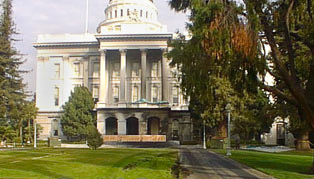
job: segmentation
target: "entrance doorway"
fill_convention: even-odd
[[[159,135],[160,121],[160,119],[155,117],[154,118],[150,118],[148,119],[147,132],[148,135]]]
[[[133,117],[130,117],[132,118],[128,118],[126,121],[127,125],[127,135],[139,135],[139,122],[137,118]]]
[[[115,118],[110,118],[106,119],[106,135],[115,135],[119,134],[117,132],[117,119]]]

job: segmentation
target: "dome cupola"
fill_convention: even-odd
[[[158,21],[157,16],[158,18],[158,11],[152,0],[109,0],[109,4],[105,10],[105,20],[99,24],[98,29],[97,27],[97,32],[103,34],[110,33],[135,33],[154,32],[158,32],[165,31],[166,27],[161,25]]]

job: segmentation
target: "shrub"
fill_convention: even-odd
[[[89,126],[87,132],[87,141],[88,145],[90,148],[95,150],[103,144],[103,139],[101,135],[95,126]]]

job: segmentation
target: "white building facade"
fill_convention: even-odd
[[[68,99],[75,86],[87,86],[92,93],[96,103],[97,119],[97,128],[104,137],[104,141],[142,142],[178,140],[183,141],[192,141],[193,126],[188,107],[188,101],[184,99],[179,87],[179,82],[173,73],[176,69],[169,67],[169,60],[165,54],[168,50],[167,42],[173,38],[173,34],[168,32],[166,26],[160,24],[157,19],[158,11],[152,0],[110,0],[105,12],[105,20],[99,24],[96,34],[87,34],[39,35],[38,40],[34,45],[37,51],[37,74],[36,103],[39,110],[37,121],[43,129],[39,138],[44,139],[51,137],[63,137],[60,124],[60,116],[62,112],[62,106]]]

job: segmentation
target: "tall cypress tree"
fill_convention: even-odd
[[[1,4],[0,29],[0,119],[2,124],[10,126],[15,129],[18,134],[23,124],[23,112],[26,96],[24,89],[25,85],[21,76],[22,71],[18,69],[23,62],[17,51],[13,46],[13,43],[17,40],[13,38],[17,33],[15,27],[12,17],[12,0],[2,0]]]

